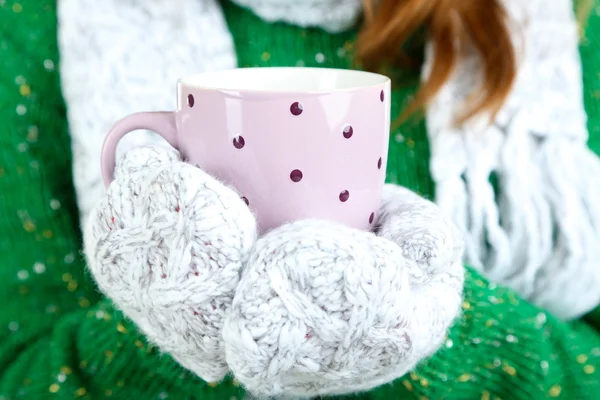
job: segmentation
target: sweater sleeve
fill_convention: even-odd
[[[565,323],[523,300],[511,290],[489,282],[475,271],[467,270],[461,316],[450,330],[443,346],[434,356],[424,362],[411,373],[387,386],[376,389],[377,399],[399,398],[434,399],[531,399],[551,398],[574,399],[597,399],[600,395],[600,337],[597,332],[582,322]]]

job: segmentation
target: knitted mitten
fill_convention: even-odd
[[[378,234],[348,228],[324,221],[301,221],[278,228],[258,240],[236,292],[231,311],[226,319],[224,333],[228,363],[236,377],[252,392],[267,396],[283,394],[309,397],[318,395],[350,393],[369,389],[404,375],[420,361],[437,350],[444,338],[448,327],[459,312],[463,280],[462,242],[452,223],[443,216],[436,206],[404,188],[387,184],[382,205]]]
[[[110,186],[106,195],[91,213],[85,236],[85,247],[89,266],[101,290],[163,351],[169,353],[182,365],[209,382],[219,381],[227,374],[221,331],[225,314],[231,305],[234,291],[239,281],[240,271],[254,245],[256,236],[256,222],[246,205],[237,194],[198,169],[179,160],[179,155],[174,150],[143,148],[129,151],[116,169],[116,180]]]
[[[91,216],[86,235],[86,248],[90,267],[100,287],[160,348],[207,381],[222,379],[229,368],[249,391],[258,395],[282,395],[307,396],[355,392],[368,389],[400,377],[437,349],[460,308],[463,279],[462,242],[452,223],[441,215],[436,206],[406,189],[390,185],[385,187],[377,235],[324,221],[308,220],[285,225],[255,241],[256,224],[252,215],[238,195],[193,166],[181,162],[174,150],[133,149],[118,166],[117,178]]]

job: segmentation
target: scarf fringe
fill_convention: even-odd
[[[479,65],[476,56],[464,60],[428,111],[427,121],[432,147],[432,173],[436,186],[436,203],[450,215],[466,237],[466,262],[481,271],[490,279],[510,286],[526,298],[566,319],[579,317],[600,303],[600,169],[600,159],[586,147],[587,135],[576,24],[568,0],[556,0],[562,3],[552,10],[546,10],[540,1],[526,3],[505,0],[509,13],[524,31],[515,32],[515,37],[524,39],[523,58],[518,79],[512,94],[493,125],[486,125],[483,119],[471,122],[459,129],[448,128],[460,111],[459,106],[471,87],[477,87]],[[428,61],[423,74],[428,74],[431,66]]]

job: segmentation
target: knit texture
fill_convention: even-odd
[[[380,234],[351,229],[324,221],[302,221],[279,227],[258,240],[235,294],[231,313],[227,316],[223,334],[226,343],[227,361],[234,374],[251,392],[263,395],[290,395],[310,397],[320,394],[337,394],[362,392],[400,377],[439,348],[451,323],[460,310],[463,276],[461,235],[451,222],[431,203],[400,187],[387,184],[378,222]]]
[[[162,355],[141,336],[134,324],[98,295],[96,287],[85,277],[83,260],[78,251],[80,247],[79,227],[70,174],[70,161],[65,112],[56,71],[59,65],[57,52],[55,2],[50,0],[0,1],[0,56],[4,67],[0,71],[0,217],[0,300],[4,306],[0,311],[0,399],[91,398],[146,399],[242,399],[245,392],[230,378],[219,384],[208,384],[178,365],[169,355]],[[598,399],[600,340],[597,333],[581,322],[565,324],[519,299],[513,292],[494,285],[467,269],[461,319],[451,328],[442,349],[407,375],[391,384],[348,399],[471,399],[530,399],[535,398]],[[227,7],[228,21],[238,23],[235,34],[241,65],[295,65],[299,60],[308,65],[348,66],[345,49],[352,49],[352,35],[328,36],[317,30],[303,30],[281,25],[265,26],[243,10]],[[415,120],[393,133],[388,178],[431,197],[432,187],[428,175],[426,138],[422,123]],[[586,102],[589,115],[590,146],[597,151],[600,142],[598,66],[600,62],[600,19],[594,14],[589,24],[587,39],[582,48]],[[394,94],[394,109],[413,91],[419,76],[410,73]],[[305,36],[304,43],[295,39]]]
[[[432,152],[431,166],[436,189],[436,202],[466,234],[466,260],[491,280],[511,287],[525,298],[565,319],[578,317],[592,309],[600,302],[600,208],[592,205],[600,204],[600,159],[585,145],[588,136],[583,98],[578,31],[571,0],[554,0],[551,8],[545,0],[503,0],[511,19],[512,33],[517,49],[519,68],[517,78],[509,96],[492,124],[482,115],[458,127],[452,124],[462,112],[462,106],[469,89],[478,86],[481,79],[481,62],[474,54],[462,57],[451,78],[427,109],[427,125]],[[430,57],[424,70],[430,69]]]
[[[398,378],[439,348],[450,325],[459,312],[464,271],[462,264],[462,239],[459,231],[434,204],[401,187],[386,185],[378,223],[379,235],[322,221],[304,221],[274,229],[255,244],[257,223],[239,195],[195,167],[181,161],[174,149],[140,148],[129,151],[119,166],[106,196],[93,211],[85,235],[85,250],[90,268],[101,290],[162,350],[207,381],[221,381],[231,367],[236,378],[254,394],[309,396],[363,391]]]
[[[146,148],[129,151],[116,172],[116,178],[105,196],[92,213],[85,237],[85,250],[89,266],[101,290],[119,306],[161,350],[170,354],[182,365],[209,382],[222,380],[229,371],[225,362],[222,334],[224,316],[230,307],[241,272],[255,243],[257,227],[254,217],[239,195],[221,184],[194,166],[180,161],[177,151]]]

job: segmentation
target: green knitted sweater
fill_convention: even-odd
[[[107,299],[102,298],[85,270],[72,183],[69,135],[58,75],[56,0],[0,0],[0,252],[0,399],[93,398],[144,399],[243,399],[245,391],[231,379],[218,383],[206,383],[177,365],[168,355],[159,354]],[[585,322],[564,323],[525,302],[511,291],[490,283],[476,273],[468,269],[462,315],[454,325],[442,349],[407,376],[369,392],[345,398],[360,399],[535,399],[543,398],[600,399],[600,335]],[[350,65],[353,33],[330,35],[318,30],[304,30],[282,24],[267,25],[240,8],[224,4],[241,65],[309,65],[344,68]],[[392,134],[388,179],[431,197],[433,188],[428,172],[428,148],[423,122],[413,121]],[[582,51],[585,68],[586,105],[590,116],[591,147],[600,151],[600,51],[600,17],[593,15]],[[396,112],[417,84],[417,73],[411,73],[394,93],[393,107]]]

